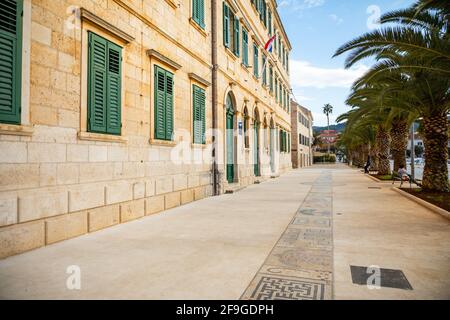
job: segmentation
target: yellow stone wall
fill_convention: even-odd
[[[211,82],[211,40],[210,1],[205,1],[205,30],[201,30],[191,19],[191,0],[24,0],[24,35],[22,97],[22,122],[20,126],[0,124],[0,259],[42,246],[152,214],[212,195],[211,160],[211,137],[207,136],[207,146],[192,145],[192,85],[196,84],[206,89],[206,130],[212,127],[211,87],[197,78]],[[122,78],[122,132],[121,137],[87,133],[87,30],[93,31],[123,47]],[[219,80],[219,128],[224,130],[223,103],[232,81],[236,84],[231,86],[237,102],[237,111],[242,111],[245,99],[249,110],[253,110],[257,100],[261,118],[272,116],[276,124],[290,131],[289,115],[274,103],[274,99],[252,76],[252,71],[242,69],[239,59],[233,60],[222,46],[222,2],[218,0]],[[175,134],[173,143],[153,140],[153,65],[158,65],[174,73],[174,124]],[[236,1],[261,42],[266,42],[267,36],[249,1]],[[290,168],[290,156],[283,153],[280,157],[279,172]],[[242,184],[252,183],[254,179],[252,169],[242,169]],[[146,54],[150,48],[158,52],[162,59]],[[242,149],[241,157],[251,158],[251,153]],[[184,156],[180,161],[173,161],[175,155]],[[288,76],[280,68],[279,74],[283,74],[288,84]],[[182,67],[175,69],[172,62]],[[113,27],[105,27],[104,21]]]
[[[267,132],[261,129],[259,134],[260,148],[260,162],[262,179],[278,175],[292,168],[290,153],[279,153],[278,134],[280,128],[290,132],[290,113],[275,100],[275,93],[270,94],[269,86],[263,87],[262,78],[257,79],[254,75],[252,67],[246,69],[242,64],[242,47],[240,57],[236,57],[229,49],[224,46],[223,35],[223,24],[222,15],[223,1],[217,1],[217,11],[220,18],[218,22],[218,38],[219,90],[219,116],[218,123],[221,130],[225,132],[226,124],[225,104],[227,95],[230,91],[235,99],[237,121],[244,121],[243,112],[246,107],[250,117],[249,126],[249,142],[250,148],[246,149],[244,143],[244,135],[235,134],[235,152],[237,156],[238,175],[234,180],[241,185],[248,185],[255,181],[253,166],[255,162],[253,153],[254,141],[253,131],[254,111],[257,110],[262,129],[264,125],[264,119],[268,127]],[[290,89],[289,75],[283,66],[274,49],[272,55],[265,51],[264,46],[270,38],[268,29],[259,18],[259,14],[250,1],[245,0],[225,1],[240,21],[241,28],[245,27],[249,33],[248,56],[249,64],[253,67],[253,43],[257,43],[259,50],[259,69],[263,66],[261,57],[263,53],[267,56],[274,67],[274,71],[283,82],[286,88]],[[272,22],[286,49],[290,52],[290,45],[276,10],[276,1],[271,0],[266,3],[273,13]],[[273,135],[275,150],[275,168],[271,171],[270,162],[270,125],[272,121],[278,132]],[[223,150],[220,154],[222,161],[226,163],[226,143],[222,143]],[[226,168],[222,165],[222,183],[226,185]],[[269,61],[266,66],[267,70],[267,83],[269,83]],[[223,142],[227,138],[223,132]]]

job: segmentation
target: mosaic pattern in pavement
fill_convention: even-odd
[[[252,300],[326,300],[332,298],[333,243],[332,236],[332,176],[330,171],[324,171],[312,185],[311,189],[295,216],[250,284],[241,299]]]

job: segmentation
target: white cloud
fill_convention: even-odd
[[[325,0],[304,0],[303,2],[307,7],[308,8],[316,7],[321,6],[324,4]]]
[[[329,16],[331,20],[335,22],[337,26],[338,25],[339,25],[343,23],[344,21],[343,19],[339,17],[335,14],[330,14]]]
[[[312,87],[321,89],[330,87],[341,88],[350,88],[353,83],[367,71],[368,71],[369,67],[362,64],[356,66],[350,69],[338,68],[322,68],[313,66],[310,62],[299,60],[291,60],[291,83],[293,87]]]
[[[325,1],[326,0],[283,0],[277,5],[281,8],[284,7],[288,7],[293,10],[296,11],[312,8],[317,7],[324,5]]]

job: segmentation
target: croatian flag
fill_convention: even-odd
[[[273,44],[276,37],[274,34],[273,38],[272,36],[265,45],[264,49],[269,52],[272,53],[273,49]]]

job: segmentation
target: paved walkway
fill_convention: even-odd
[[[310,169],[293,171],[277,179],[250,187],[236,194],[206,199],[156,215],[46,247],[0,261],[0,298],[76,299],[81,298],[186,299],[308,299],[450,298],[450,222],[388,189],[389,185],[376,183],[354,170],[341,166],[318,166]],[[372,266],[402,270],[413,290],[391,289],[369,290],[367,286],[353,284],[350,266]],[[81,290],[67,290],[67,266],[79,266],[81,271]]]

